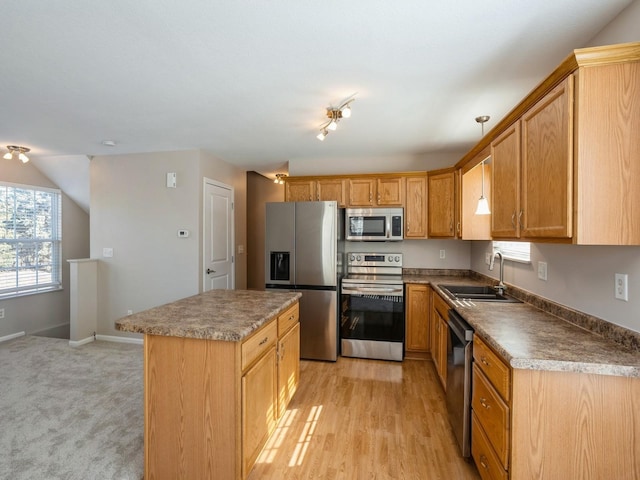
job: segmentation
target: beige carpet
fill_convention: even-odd
[[[0,343],[0,478],[13,480],[100,479],[141,480],[143,473],[143,387],[142,346],[107,342],[94,342],[80,347],[70,348],[67,340],[27,336]]]

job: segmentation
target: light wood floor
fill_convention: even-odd
[[[300,387],[278,427],[261,454],[248,480],[276,479],[377,480],[393,479],[448,480],[476,480],[480,478],[475,467],[461,458],[446,416],[444,395],[437,379],[431,361],[407,360],[401,363],[340,357],[336,363],[301,361]]]

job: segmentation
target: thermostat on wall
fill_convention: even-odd
[[[178,237],[181,238],[185,238],[189,237],[189,230],[178,230]]]

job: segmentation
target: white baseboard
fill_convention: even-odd
[[[119,336],[101,335],[96,335],[96,340],[124,343],[143,345],[143,339],[141,338],[123,337]]]
[[[0,343],[3,342],[26,335],[27,334],[23,331],[21,332],[19,332],[1,337],[0,338]]]
[[[76,341],[69,341],[69,345],[72,347],[77,347],[94,341],[95,340],[93,336],[91,336],[84,339]]]

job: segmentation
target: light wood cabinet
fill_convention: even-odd
[[[288,178],[285,182],[285,201],[291,202],[302,201],[312,201],[316,200],[317,195],[316,191],[317,187],[315,180]]]
[[[347,183],[346,179],[319,179],[316,183],[317,200],[322,201],[337,201],[338,207],[343,208],[347,206],[347,192],[346,194]]]
[[[448,305],[435,291],[432,296],[432,311],[431,321],[434,325],[434,339],[432,343],[432,357],[437,374],[444,390],[446,390],[447,370],[447,354],[449,330],[448,323]]]
[[[406,316],[406,327],[405,356],[414,357],[423,357],[429,352],[430,344],[430,315],[431,287],[425,284],[406,284],[406,303],[407,307]]]
[[[456,170],[448,169],[444,171],[429,172],[428,177],[428,237],[453,238],[457,235],[455,229],[456,221]]]
[[[374,178],[367,177],[363,178],[351,178],[348,180],[349,184],[349,207],[399,206],[400,207],[404,205],[404,195],[405,179],[402,177],[386,177]]]
[[[491,240],[491,214],[487,215],[477,215],[475,214],[480,196],[484,193],[484,197],[488,200],[490,210],[493,210],[491,181],[492,163],[490,153],[490,147],[486,147],[483,151],[479,153],[469,169],[461,171],[460,207],[461,213],[461,231],[459,235],[463,240]]]
[[[283,415],[297,389],[299,382],[300,360],[300,324],[297,322],[280,337],[278,348],[278,418]]]
[[[519,121],[508,128],[491,143],[492,172],[491,203],[491,233],[493,237],[517,238],[520,232],[518,220],[520,209],[520,124]]]
[[[190,478],[206,479],[221,478],[237,480],[246,479],[261,451],[297,389],[299,378],[299,307],[296,303],[240,342],[163,336],[146,334],[144,339],[145,439],[145,478],[163,479]]]
[[[242,376],[242,414],[243,444],[242,453],[244,478],[248,475],[265,443],[275,429],[278,418],[277,413],[277,370],[276,347],[273,343],[269,350]]]
[[[573,123],[573,76],[569,76],[496,139],[491,145],[492,171],[492,236],[498,238],[570,238],[572,234],[572,173],[573,157],[572,153]]]
[[[406,178],[406,195],[404,216],[405,226],[405,238],[427,238],[427,177],[424,175],[415,177],[411,176]]]
[[[483,480],[503,478],[508,478],[510,451],[510,405],[509,401],[511,386],[510,368],[497,354],[493,352],[479,336],[475,334],[473,354],[472,407],[472,455]]]

